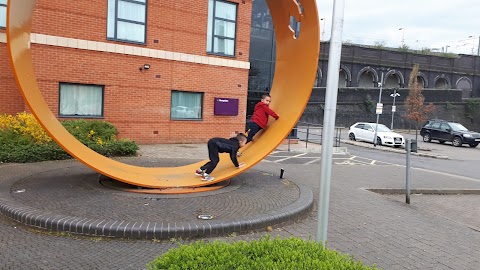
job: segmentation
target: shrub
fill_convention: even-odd
[[[42,143],[51,142],[52,140],[42,127],[37,121],[33,115],[25,112],[16,114],[16,116],[8,115],[0,115],[0,130],[8,130],[27,139],[28,139],[35,143]]]
[[[180,245],[180,247],[172,249],[150,262],[147,266],[150,270],[159,269],[247,269],[333,269],[378,269],[374,266],[372,267],[364,266],[360,261],[355,261],[351,256],[343,255],[336,251],[325,248],[320,244],[312,241],[307,241],[297,238],[281,239],[279,238],[271,239],[267,236],[260,239],[249,242],[242,241],[231,243],[217,241],[210,243],[206,243],[201,241],[188,245]]]
[[[15,144],[9,143],[0,145],[0,162],[12,162],[19,163],[36,162],[52,160],[59,160],[68,159],[72,157],[67,153],[54,142],[39,144],[30,143],[26,144]],[[1,135],[0,138],[1,141]]]
[[[124,139],[120,140],[117,140],[116,136],[118,132],[115,126],[105,121],[87,121],[83,119],[79,120],[62,121],[62,125],[81,142],[96,152],[106,156],[126,156],[135,155],[137,150],[139,149],[135,142]]]
[[[43,129],[32,115],[24,112],[15,116],[9,115],[0,115],[0,162],[34,162],[50,160],[57,160],[70,158],[70,155],[58,146]],[[127,140],[117,140],[116,135],[118,132],[115,126],[105,121],[87,121],[83,119],[77,120],[63,121],[62,125],[77,139],[88,147],[100,154],[107,156],[126,156],[135,155],[139,148],[135,142]]]

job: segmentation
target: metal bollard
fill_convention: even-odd
[[[406,191],[405,189],[406,197],[406,203],[409,204],[410,204],[410,182],[411,172],[410,167],[411,167],[410,163],[411,149],[412,140],[407,138],[405,147],[406,149]]]
[[[281,167],[280,174],[280,179],[283,179],[284,178],[284,174],[285,170],[282,168]]]

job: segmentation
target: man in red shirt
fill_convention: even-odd
[[[263,94],[261,101],[256,104],[253,115],[249,124],[249,130],[248,134],[247,143],[251,141],[256,133],[262,129],[266,128],[268,121],[268,117],[269,115],[277,119],[279,118],[279,115],[269,108],[269,104],[271,100],[271,96],[268,94]]]

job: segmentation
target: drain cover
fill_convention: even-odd
[[[206,214],[205,214],[198,215],[198,218],[204,220],[209,220],[213,219],[213,215]]]

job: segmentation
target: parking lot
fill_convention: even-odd
[[[320,164],[321,154],[319,153],[303,153],[283,151],[274,151],[268,156],[263,160],[266,162],[270,162],[282,164],[310,165],[311,164]],[[333,165],[379,165],[383,166],[390,165],[388,166],[396,165],[392,163],[384,162],[368,158],[352,155],[347,155],[344,154],[340,155],[333,155]]]

